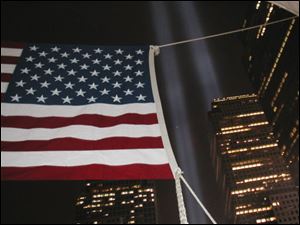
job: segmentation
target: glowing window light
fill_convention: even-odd
[[[241,166],[233,167],[232,169],[233,171],[237,170],[241,170],[246,169],[260,167],[264,165],[265,164],[260,163],[256,163],[254,164],[245,165]]]
[[[263,223],[276,221],[278,219],[275,217],[269,217],[271,218],[267,218],[257,219],[256,222],[258,224]]]
[[[257,95],[253,93],[254,94],[248,94],[236,96],[231,96],[227,97],[219,98],[214,99],[213,102],[222,102],[230,100],[235,100],[247,98],[252,97],[257,97]]]
[[[245,132],[251,130],[250,128],[243,128],[245,129],[241,129],[226,131],[220,133],[222,134],[227,134],[236,133]]]
[[[249,214],[260,212],[273,210],[272,209],[272,207],[270,206],[266,207],[257,208],[246,210],[237,211],[236,214],[236,215],[240,215]]]
[[[271,102],[271,106],[274,107],[275,102],[277,99],[282,89],[283,85],[284,85],[286,80],[288,76],[288,74],[286,71],[279,85],[278,89],[277,89],[275,94]]]
[[[221,153],[223,154],[231,154],[243,152],[249,151],[253,151],[255,150],[269,148],[278,146],[278,144],[276,143],[272,144],[270,144],[257,146],[249,148],[242,148],[238,149],[230,150],[226,152]]]
[[[246,204],[248,205],[240,205],[235,207],[236,210],[241,209],[243,209],[248,208],[252,206],[251,204]]]
[[[257,112],[242,114],[240,114],[235,117],[239,118],[246,117],[257,115],[261,115],[265,113],[263,111],[259,111]]]
[[[264,122],[253,123],[248,125],[249,127],[253,127],[258,126],[270,124],[266,121]]]
[[[262,36],[263,36],[266,30],[266,25],[262,25],[264,26],[260,26],[260,27],[257,34],[256,38],[259,39],[261,35]],[[268,23],[270,19],[271,14],[273,10],[273,4],[271,4],[271,7],[270,7],[267,15],[265,19],[265,23]]]
[[[261,85],[258,92],[258,95],[262,96],[265,92],[267,89],[272,78],[278,63],[281,56],[284,48],[285,48],[286,44],[287,41],[292,29],[295,22],[295,19],[293,19],[289,27],[283,42],[279,51],[276,58],[270,73],[267,79],[264,80]]]
[[[79,201],[79,203],[78,201],[76,205],[81,205],[85,202],[83,201]]]
[[[276,143],[272,144],[269,144],[263,145],[252,147],[251,146],[250,150],[254,150],[268,148],[275,147],[279,145]]]
[[[255,188],[249,188],[240,190],[236,190],[231,192],[231,195],[238,195],[248,193],[260,191],[262,191],[266,189],[263,187],[257,187]]]
[[[277,202],[273,202],[272,205],[274,207],[280,206],[280,204],[277,200]]]
[[[287,174],[283,174],[277,175],[279,174],[272,174],[274,175],[266,176],[257,177],[246,179],[245,179],[242,181],[237,181],[236,184],[240,184],[254,182],[258,181],[267,180],[279,178],[289,177],[291,175]]]
[[[258,1],[256,5],[256,9],[257,11],[260,7],[261,1]]]
[[[240,126],[234,126],[221,128],[221,131],[231,130],[245,127],[242,125],[238,125]]]

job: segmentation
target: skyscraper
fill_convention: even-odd
[[[76,201],[76,222],[80,224],[136,224],[154,224],[157,222],[156,215],[156,195],[154,183],[150,181],[126,181],[96,182],[87,182],[81,194]]]
[[[296,181],[299,181],[299,27],[299,18],[269,26],[261,26],[259,29],[247,31],[243,33],[243,41],[246,51],[244,62],[254,88],[259,97],[268,120],[273,127],[275,137],[279,140],[278,145],[293,174]],[[262,1],[253,2],[253,4],[244,21],[244,26],[246,27],[276,20],[292,16],[289,12],[270,3]]]
[[[271,125],[267,120],[259,102],[257,94],[235,96],[215,99],[212,103],[212,110],[208,113],[213,126],[213,138],[211,152],[218,184],[224,195],[225,206],[224,211],[228,222],[239,223],[299,223],[299,205],[298,192],[288,169],[278,147],[278,143],[274,136]]]

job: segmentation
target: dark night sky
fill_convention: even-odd
[[[80,44],[123,44],[128,45],[135,44],[161,44],[235,29],[241,27],[249,2],[175,2],[171,3],[161,2],[100,2],[46,2],[23,2],[1,2],[1,39],[9,41]],[[242,59],[243,49],[237,36],[234,35],[180,46],[161,49],[161,53],[156,59],[156,69],[163,107],[170,138],[179,163],[185,173],[186,178],[218,222],[222,222],[220,198],[215,183],[209,155],[209,123],[207,119],[207,113],[210,103],[214,97],[236,95],[252,92],[248,79],[243,68]],[[1,182],[1,222],[32,223],[74,223],[74,200],[79,192],[82,182]],[[161,222],[170,223],[177,221],[177,215],[174,189],[171,181],[158,182]],[[208,221],[203,213],[189,194],[185,193],[190,222],[197,223],[204,223]]]

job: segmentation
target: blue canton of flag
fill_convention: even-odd
[[[47,44],[41,44],[35,45],[33,44],[23,50],[21,61],[18,64],[13,77],[8,88],[4,101],[7,102],[56,105],[80,105],[94,103],[125,104],[132,103],[153,102],[148,66],[148,47],[142,46],[133,47],[103,46],[82,46],[78,47],[74,45],[59,45],[55,46]]]

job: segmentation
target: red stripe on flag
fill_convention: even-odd
[[[12,76],[12,74],[2,73],[1,74],[1,81],[4,82],[9,82],[11,80]]]
[[[149,114],[145,115],[135,114],[125,114],[117,117],[113,117],[98,115],[82,115],[74,117],[67,118],[57,117],[46,117],[40,118],[17,116],[1,116],[1,127],[8,127],[23,128],[27,129],[32,128],[54,128],[63,127],[71,125],[86,125],[98,127],[108,127],[117,125],[122,124],[143,124],[147,125],[152,124],[157,124],[158,122],[156,114]]]
[[[17,63],[19,59],[19,57],[2,56],[1,57],[1,64],[17,64]]]
[[[72,150],[102,150],[125,149],[154,148],[163,148],[163,145],[161,137],[144,137],[140,138],[118,137],[114,137],[95,141],[83,140],[72,138],[64,138],[54,139],[46,141],[32,141],[10,142],[1,142],[1,151],[51,151]]]
[[[3,102],[5,97],[5,93],[1,93],[1,102]],[[1,121],[2,123],[2,118]]]
[[[160,165],[156,165],[132,164],[133,165],[119,166],[93,165],[80,166],[72,167],[61,167],[47,166],[35,167],[19,168],[13,167],[1,168],[1,180],[130,180],[157,179],[161,180],[170,179],[174,179],[170,168],[168,164]]]
[[[2,41],[1,43],[1,47],[12,48],[23,48],[27,45],[24,43],[14,42]]]

